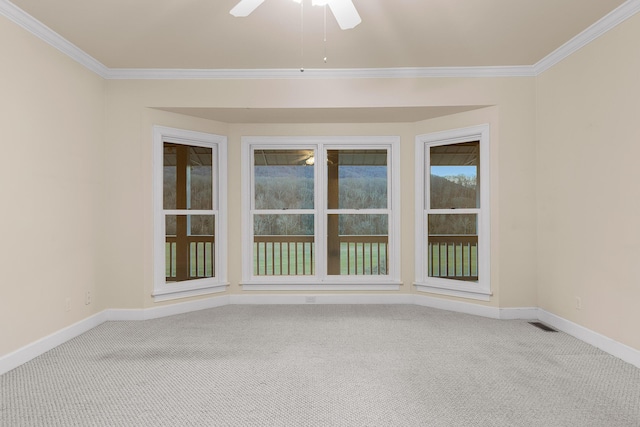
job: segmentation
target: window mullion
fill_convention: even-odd
[[[255,214],[269,215],[292,214],[313,214],[317,211],[314,209],[254,209],[249,212]]]
[[[327,244],[325,236],[327,235],[327,208],[326,203],[328,195],[327,184],[327,158],[325,144],[319,143],[316,148],[316,160],[315,179],[316,187],[314,188],[316,213],[315,222],[316,228],[315,233],[316,251],[316,275],[320,281],[325,281],[327,277]]]
[[[459,209],[455,208],[450,209],[425,209],[425,212],[432,214],[479,214],[482,210],[478,208],[461,208]]]
[[[326,212],[328,214],[383,214],[390,214],[392,209],[327,209]]]
[[[203,210],[181,209],[166,209],[162,211],[166,215],[214,215],[218,213],[218,211],[214,209],[208,210]]]

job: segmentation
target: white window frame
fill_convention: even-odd
[[[153,175],[154,207],[154,287],[152,296],[156,302],[226,291],[227,281],[227,188],[226,184],[227,170],[227,137],[219,135],[160,126],[153,126]],[[215,215],[215,271],[215,277],[167,283],[165,267],[165,215],[179,215],[184,213]],[[212,161],[215,173],[213,183],[214,204],[211,210],[163,210],[163,181],[164,153],[163,146],[165,142],[211,148],[214,154]]]
[[[396,136],[363,136],[355,137],[327,136],[317,137],[305,136],[299,137],[289,136],[281,137],[253,136],[242,138],[242,243],[242,285],[244,290],[397,290],[401,284],[400,275],[400,185],[399,149],[400,138]],[[326,234],[326,217],[328,213],[337,213],[338,210],[327,210],[327,193],[326,172],[323,168],[316,166],[314,170],[315,188],[314,210],[288,211],[288,213],[313,213],[315,217],[315,264],[316,268],[314,276],[254,276],[253,271],[253,227],[252,218],[254,182],[253,151],[259,149],[290,149],[315,150],[315,165],[326,164],[326,151],[338,149],[386,149],[388,154],[388,190],[389,203],[387,209],[357,210],[357,213],[384,213],[389,215],[388,226],[388,250],[389,270],[387,275],[326,275],[326,239],[320,237]],[[347,210],[339,211],[345,215],[351,212]]]
[[[419,291],[480,300],[489,301],[491,296],[490,247],[490,128],[488,124],[421,135],[416,136],[416,143],[415,150],[416,154],[415,205],[415,229],[416,233],[415,250],[415,280],[414,284]],[[450,210],[438,209],[431,209],[426,205],[429,198],[430,160],[429,155],[431,147],[468,142],[480,141],[480,209],[456,209],[455,213],[473,213],[478,215],[478,282],[470,283],[458,280],[433,277],[428,277],[428,262],[426,262],[428,250],[427,227],[428,213],[448,213]]]

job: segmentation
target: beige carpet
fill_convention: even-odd
[[[108,322],[0,377],[0,426],[546,426],[640,426],[640,370],[561,332],[545,332],[524,321],[500,321],[415,306],[340,306],[308,305],[300,306],[229,306],[144,322]]]

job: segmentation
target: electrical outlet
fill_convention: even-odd
[[[71,310],[71,301],[69,297],[66,297],[65,300],[65,311],[68,312]]]
[[[582,309],[582,302],[580,297],[576,297],[576,301],[575,302],[577,311]]]
[[[85,305],[87,305],[91,304],[91,293],[90,291],[86,291],[85,296]]]

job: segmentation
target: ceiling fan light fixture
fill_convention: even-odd
[[[326,3],[328,5],[342,30],[351,29],[361,23],[361,19],[352,1],[350,0],[327,0]]]
[[[361,22],[361,19],[352,1],[353,0],[312,0],[312,6],[328,6],[336,19],[340,28],[344,30],[353,28]],[[231,9],[230,14],[236,17],[245,17],[252,13],[256,8],[262,4],[265,0],[241,0]],[[301,5],[302,0],[291,0]]]
[[[240,0],[236,5],[236,6],[231,9],[230,14],[236,17],[245,17],[252,13],[254,10],[264,2],[264,0]]]

